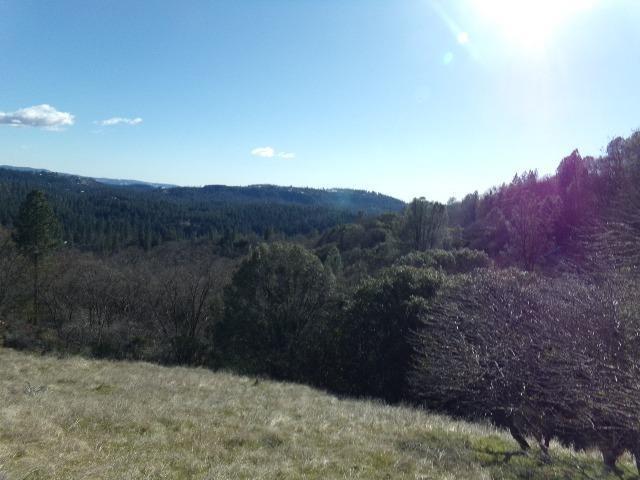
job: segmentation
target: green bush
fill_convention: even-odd
[[[313,374],[313,353],[317,348],[317,337],[325,327],[333,288],[333,275],[313,253],[298,245],[279,243],[269,245],[263,244],[253,249],[241,264],[224,293],[225,308],[223,318],[215,328],[214,339],[223,365],[246,373],[270,375],[275,378],[299,380],[308,380]]]
[[[434,296],[442,281],[442,275],[434,270],[418,269],[411,267],[394,267],[383,271],[380,275],[366,279],[357,288],[344,310],[339,332],[339,353],[343,364],[344,380],[343,388],[352,394],[380,397],[393,402],[403,399],[407,393],[406,374],[412,354],[412,348],[409,341],[410,334],[419,326],[421,317],[428,308],[430,299]]]

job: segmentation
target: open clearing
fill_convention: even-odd
[[[528,457],[513,457],[507,464],[503,453],[518,450],[509,435],[486,426],[466,423],[408,408],[386,406],[376,402],[343,400],[305,386],[272,382],[190,368],[169,368],[143,363],[99,361],[74,358],[59,359],[0,349],[0,478],[5,479],[323,479],[592,479],[605,477],[599,454],[576,454],[555,445],[552,449],[553,464],[542,464],[536,451]],[[636,478],[630,457],[621,462],[626,478]]]

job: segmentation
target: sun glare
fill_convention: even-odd
[[[575,14],[592,8],[597,0],[471,0],[474,11],[478,16],[500,30],[501,33],[512,45],[534,49],[543,49],[556,31]]]

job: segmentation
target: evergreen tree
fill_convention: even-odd
[[[251,374],[267,374],[275,378],[293,380],[308,380],[318,375],[318,363],[312,359],[328,316],[328,308],[332,300],[333,281],[332,276],[315,255],[301,246],[282,243],[260,244],[243,260],[224,293],[224,316],[216,326],[215,338],[216,346],[221,353],[226,366]]]
[[[21,253],[33,264],[33,297],[34,321],[38,319],[39,289],[39,278],[42,259],[59,244],[60,226],[45,196],[41,191],[33,190],[28,195],[20,207],[16,224],[15,241]]]

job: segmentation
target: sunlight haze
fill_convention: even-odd
[[[577,147],[583,155],[599,155],[612,136],[629,134],[639,127],[640,3],[634,0],[530,0],[292,1],[89,2],[77,0],[54,2],[0,0],[0,164],[35,167],[96,177],[127,178],[183,185],[226,184],[233,185],[270,184],[321,187],[348,187],[379,191],[406,200],[419,196],[442,201],[510,180],[515,173],[536,167],[541,174],[552,173],[559,161]]]

